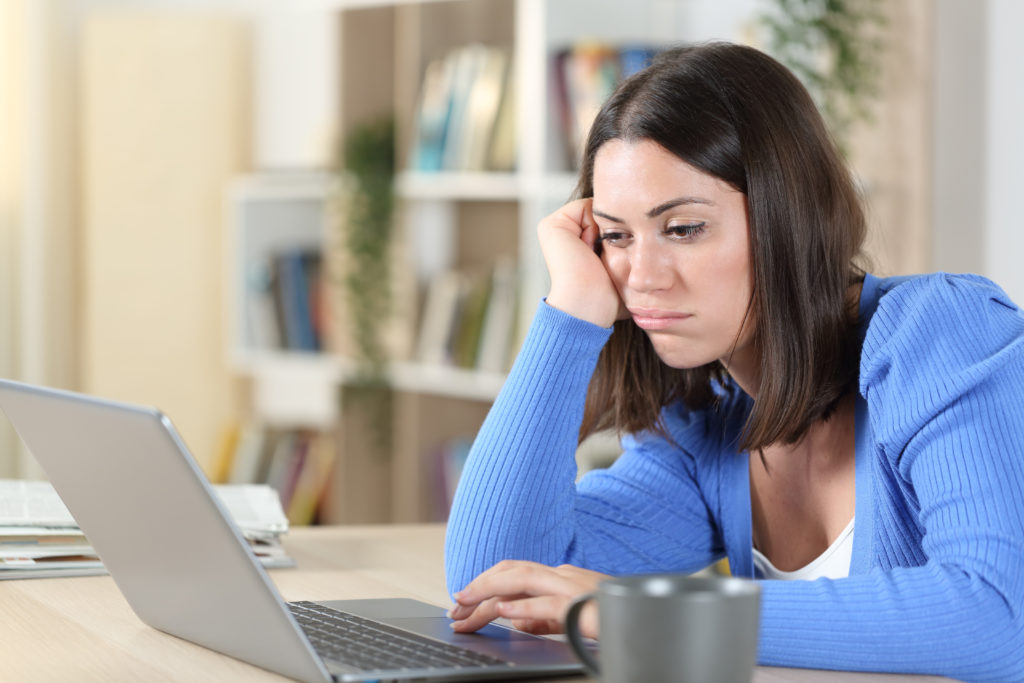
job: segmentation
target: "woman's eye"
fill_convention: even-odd
[[[706,222],[694,222],[696,223],[678,224],[674,224],[667,226],[665,232],[670,235],[681,238],[691,239],[699,235],[704,231]]]
[[[599,236],[599,241],[604,244],[613,245],[625,241],[628,237],[626,233],[614,231],[606,231]]]

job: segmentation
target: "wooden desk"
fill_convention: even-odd
[[[5,681],[125,681],[283,681],[287,679],[149,628],[137,619],[109,577],[96,577],[0,581],[0,641],[3,645],[0,678]],[[285,600],[321,600],[372,597],[410,597],[440,605],[450,604],[444,586],[442,561],[443,527],[439,525],[298,528],[289,532],[284,543],[299,567],[270,572]],[[754,676],[757,683],[805,683],[820,682],[853,683],[921,683],[939,678],[856,674],[761,667]]]

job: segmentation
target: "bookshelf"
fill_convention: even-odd
[[[345,395],[357,371],[342,342],[344,324],[328,324],[322,346],[299,350],[259,331],[273,313],[257,293],[268,284],[267,263],[283,251],[302,252],[320,249],[328,263],[334,240],[330,206],[338,180],[329,173],[264,173],[239,178],[228,193],[228,355],[235,371],[247,379],[250,414],[260,424],[333,433],[339,451],[320,517],[331,522],[421,521],[440,518],[436,455],[447,444],[473,437],[497,394],[514,351],[549,283],[535,236],[536,222],[569,199],[576,181],[559,104],[556,57],[597,44],[617,49],[652,48],[684,40],[710,37],[737,38],[754,0],[724,10],[703,2],[579,0],[464,0],[349,2],[338,0],[315,5],[337,24],[339,131],[342,137],[357,124],[392,111],[396,122],[399,267],[406,279],[399,291],[398,338],[386,378],[395,393],[391,413],[391,451],[384,460],[368,455],[367,415],[349,409]],[[504,56],[508,70],[503,91],[516,96],[493,107],[496,121],[505,107],[515,132],[512,161],[483,161],[479,149],[446,164],[443,151],[424,161],[426,87],[430,72],[446,64],[455,74],[468,53]],[[426,362],[421,343],[427,332],[423,319],[438,280],[453,269],[463,273],[492,273],[497,262],[511,263],[517,281],[510,351],[481,371],[478,363]],[[583,469],[615,452],[614,440],[604,439],[580,448]]]

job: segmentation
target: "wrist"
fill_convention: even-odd
[[[616,310],[609,312],[606,306],[602,306],[591,300],[569,297],[553,291],[544,300],[549,306],[577,319],[593,324],[602,328],[610,328],[616,319]]]

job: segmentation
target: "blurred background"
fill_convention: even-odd
[[[1024,45],[1016,34],[1024,23],[1024,4],[1013,0],[575,0],[306,0],[300,1],[0,0],[0,376],[161,407],[170,416],[213,482],[268,482],[278,490],[292,523],[444,520],[461,461],[502,380],[547,281],[534,238],[535,222],[570,197],[581,138],[597,106],[617,82],[667,45],[719,39],[750,43],[785,60],[814,91],[857,175],[869,205],[871,270],[881,275],[940,270],[982,272],[1024,303],[1024,231],[1017,204],[1024,181]],[[0,478],[41,478],[43,474],[4,419],[0,425]],[[582,445],[580,470],[603,464],[616,453],[614,438]]]

